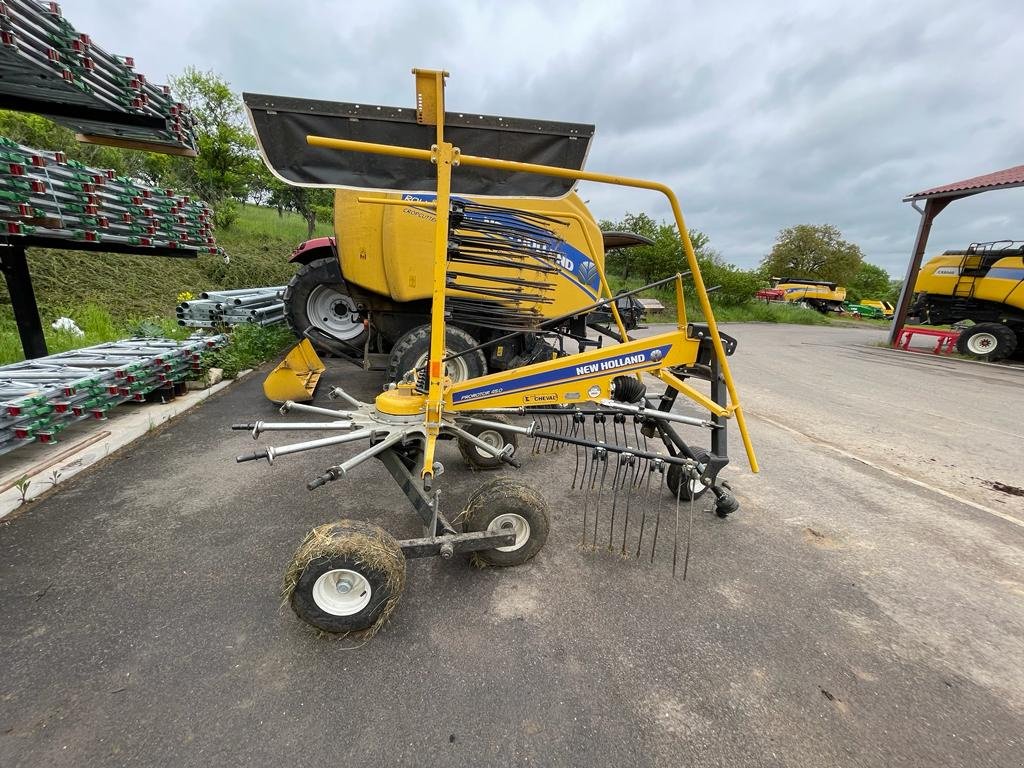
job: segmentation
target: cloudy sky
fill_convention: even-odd
[[[610,2],[439,0],[435,2],[291,0],[64,0],[64,16],[110,52],[135,55],[137,69],[157,83],[191,65],[223,74],[237,90],[412,107],[412,66],[448,69],[448,109],[597,124],[587,168],[666,181],[680,196],[688,225],[708,232],[714,247],[735,264],[753,266],[771,247],[780,228],[800,223],[834,223],[876,263],[902,276],[919,217],[901,198],[909,192],[1024,163],[1024,5],[1012,0],[862,2]],[[986,194],[958,202],[938,217],[931,247],[962,247],[973,240],[1024,238],[1024,189]],[[619,218],[628,210],[668,218],[667,205],[655,194],[586,184],[581,191],[598,218]]]

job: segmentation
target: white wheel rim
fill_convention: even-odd
[[[311,324],[330,335],[343,340],[350,340],[359,336],[364,330],[363,322],[358,316],[355,304],[352,298],[326,285],[318,285],[311,291],[307,300],[307,316]]]
[[[496,449],[500,450],[504,448],[506,444],[504,436],[496,430],[490,429],[486,429],[475,435],[478,439]],[[482,458],[489,459],[494,457],[477,446],[473,446],[478,455]]]
[[[468,380],[470,378],[468,365],[464,356],[444,363],[444,375],[450,377],[452,381],[456,383]],[[423,353],[413,367],[417,369],[426,368],[429,361],[429,353]],[[446,348],[444,355],[447,356],[450,354]]]
[[[530,537],[530,526],[527,520],[520,515],[513,513],[507,513],[496,516],[488,526],[488,532],[514,532],[516,537],[512,545],[494,548],[500,552],[513,552],[524,546]]]
[[[689,483],[689,489],[692,495],[696,495],[704,491],[707,486],[698,479],[691,479]]]
[[[335,569],[326,572],[319,577],[315,583],[312,592],[313,601],[323,612],[336,616],[349,616],[359,613],[368,605],[372,595],[372,589],[367,579],[357,572],[346,569]]]
[[[999,343],[993,334],[985,332],[980,332],[969,337],[967,341],[967,349],[972,353],[978,355],[984,355],[993,351]]]

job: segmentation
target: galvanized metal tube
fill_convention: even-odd
[[[280,413],[284,415],[292,411],[315,414],[324,415],[337,419],[342,419],[346,420],[351,419],[352,413],[349,411],[339,411],[297,403],[293,401],[287,401],[280,407]]]
[[[644,417],[702,427],[711,429],[720,427],[709,420],[691,417],[650,408],[635,406],[612,400],[603,400],[598,403],[604,407]]]

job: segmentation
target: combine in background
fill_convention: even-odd
[[[861,305],[870,307],[880,312],[880,316],[886,319],[893,319],[895,309],[893,304],[887,301],[872,299],[865,299],[860,302]]]
[[[756,292],[756,297],[768,301],[782,301],[801,304],[823,313],[831,311],[841,311],[846,298],[846,288],[831,282],[809,279],[783,278],[772,278],[772,288]]]
[[[957,341],[957,351],[990,361],[1003,359],[1024,348],[1024,241],[1003,240],[983,243],[973,243],[965,250],[949,250],[932,258],[921,268],[915,287],[915,298],[909,312],[925,324],[942,325],[970,321],[974,324],[962,332]]]

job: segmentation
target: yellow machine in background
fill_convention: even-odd
[[[846,297],[846,288],[831,282],[809,279],[781,278],[772,278],[772,289],[783,291],[783,301],[797,303],[802,302],[821,312],[837,311],[841,309]]]
[[[891,319],[894,315],[894,307],[890,302],[881,300],[869,299],[862,299],[859,303],[863,305],[877,309],[881,311],[882,315],[885,319]]]
[[[915,298],[909,312],[925,324],[942,325],[971,321],[973,325],[961,333],[957,341],[957,351],[991,361],[1005,358],[1024,347],[1024,241],[1005,240],[972,244],[964,250],[949,250],[932,258],[921,267],[915,286]]]

